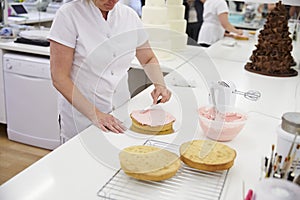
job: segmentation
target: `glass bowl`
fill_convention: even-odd
[[[218,106],[218,110],[216,113],[216,109],[210,105],[208,106],[203,106],[198,109],[199,121],[201,127],[205,135],[209,138],[218,141],[229,141],[235,138],[238,134],[243,128],[248,118],[247,114],[243,111],[235,107],[227,106]]]

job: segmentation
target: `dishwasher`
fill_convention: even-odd
[[[58,93],[52,84],[50,72],[50,62],[49,57],[36,56],[29,54],[6,53],[3,57],[4,77],[4,87],[6,104],[7,118],[7,133],[9,139],[15,141],[47,149],[53,149],[60,145],[58,114],[58,105],[57,101]]]

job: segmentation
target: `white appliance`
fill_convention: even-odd
[[[51,0],[25,0],[22,4],[30,11],[46,11],[48,5],[50,1]]]
[[[46,12],[51,13],[56,13],[56,12],[62,5],[71,1],[73,0],[52,0],[48,5],[46,11]]]
[[[52,85],[50,74],[50,63],[49,58],[44,57],[40,57],[24,54],[16,54],[8,53],[3,56],[4,78],[4,85],[7,116],[7,127],[8,139],[48,149],[53,149],[60,145],[57,98],[58,94],[56,90]]]

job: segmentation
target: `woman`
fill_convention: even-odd
[[[244,31],[237,29],[231,25],[228,19],[228,16],[229,10],[225,0],[201,0],[204,4],[203,21],[202,27],[201,27],[198,39],[198,44],[199,44],[204,47],[208,47],[219,40],[223,38],[226,31],[238,34],[238,35],[242,35]]]
[[[84,129],[93,123],[95,125],[104,131],[111,131],[117,133],[122,133],[125,129],[121,122],[109,113],[113,110],[112,102],[118,85],[127,75],[127,71],[134,56],[139,60],[149,78],[154,84],[155,88],[151,93],[154,104],[161,96],[161,103],[167,102],[170,99],[171,93],[165,86],[164,80],[157,60],[149,45],[147,35],[142,28],[142,23],[135,11],[127,6],[123,5],[116,0],[75,0],[62,6],[57,12],[56,16],[51,28],[49,37],[50,43],[50,56],[51,72],[53,84],[62,95],[59,101],[59,110],[61,129],[61,135],[63,142],[71,138]]]
[[[202,18],[203,14],[203,3],[199,0],[184,0],[183,4],[185,7],[185,17],[184,17],[187,21],[187,26],[186,33],[187,33],[189,37],[188,44],[192,45],[197,43],[199,33],[203,20]]]

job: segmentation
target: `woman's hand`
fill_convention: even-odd
[[[106,132],[111,131],[115,133],[123,133],[126,129],[126,127],[122,125],[122,122],[118,120],[118,119],[113,116],[112,115],[100,112],[97,112],[95,119],[93,120],[93,124],[100,128],[102,130]]]
[[[151,93],[151,95],[153,99],[153,103],[156,104],[158,100],[158,99],[161,95],[161,101],[159,102],[163,103],[168,102],[171,97],[171,93],[165,86],[161,85],[155,84],[155,88]]]
[[[243,35],[243,30],[239,29],[237,29],[236,33],[239,35]]]

